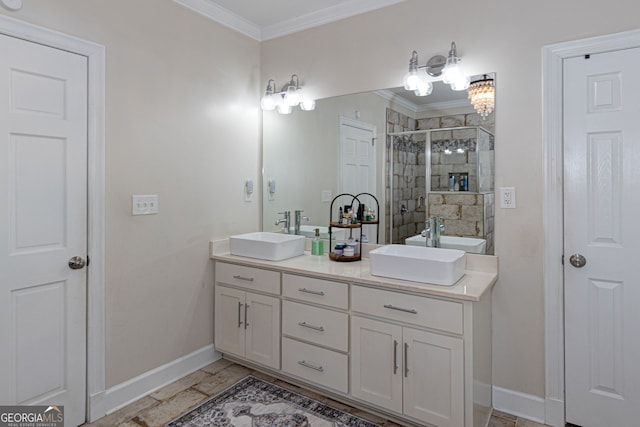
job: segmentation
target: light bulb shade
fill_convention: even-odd
[[[418,87],[420,80],[417,69],[415,70],[411,70],[406,74],[405,75],[403,81],[404,87],[406,90],[415,91]]]
[[[426,80],[426,75],[425,78],[420,79],[418,83],[417,87],[414,91],[415,95],[418,96],[427,96],[431,94],[433,90],[433,85],[431,81]]]
[[[273,110],[276,106],[277,102],[276,97],[274,94],[268,94],[264,96],[263,96],[261,100],[261,108],[264,110],[269,111]]]
[[[312,99],[308,99],[303,98],[299,105],[302,110],[307,111],[311,111],[315,109],[316,102]]]
[[[278,113],[286,115],[289,114],[291,114],[292,110],[292,106],[289,105],[283,102],[284,103],[280,103],[277,105],[277,109]]]
[[[494,80],[486,77],[481,80],[475,81],[470,84],[468,90],[468,97],[477,113],[483,118],[485,118],[494,111],[495,105],[495,87]]]
[[[470,78],[469,76],[461,75],[456,78],[456,79],[451,81],[450,84],[450,88],[455,91],[461,91],[466,90],[469,86],[470,82]]]
[[[295,86],[289,86],[286,91],[284,95],[284,100],[285,104],[286,104],[293,107],[293,106],[297,106],[300,102],[301,98],[300,94],[298,90]]]

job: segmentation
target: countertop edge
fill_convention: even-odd
[[[277,270],[288,273],[306,275],[383,289],[401,291],[473,302],[479,301],[486,292],[491,289],[497,281],[498,258],[494,256],[467,254],[467,266],[464,276],[455,284],[451,286],[445,286],[431,285],[370,275],[369,259],[364,257],[361,261],[350,263],[343,263],[330,260],[327,255],[321,256],[314,256],[307,252],[300,256],[280,261],[272,261],[236,256],[229,253],[228,239],[223,239],[210,242],[210,258],[214,260],[229,262],[236,264]]]

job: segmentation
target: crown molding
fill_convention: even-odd
[[[262,41],[268,40],[294,33],[361,14],[392,5],[405,1],[406,0],[352,0],[347,2],[342,3],[304,15],[262,28]]]
[[[458,100],[448,101],[419,105],[399,96],[390,90],[378,90],[373,93],[397,105],[405,108],[415,113],[419,113],[431,111],[445,110],[457,108],[462,108],[469,107],[469,103],[468,100]]]
[[[407,0],[352,0],[321,10],[283,21],[279,23],[263,27],[236,14],[210,0],[174,0],[174,2],[238,32],[248,36],[257,41],[265,41],[350,17],[402,2]]]
[[[239,32],[257,41],[261,41],[261,28],[254,23],[208,0],[174,0],[174,2],[183,6],[212,20],[217,22],[231,29]]]

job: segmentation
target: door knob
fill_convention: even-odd
[[[583,255],[579,254],[572,254],[569,260],[572,266],[577,267],[575,268],[580,268],[586,265],[586,259]]]
[[[74,270],[78,269],[82,269],[86,265],[85,260],[81,257],[77,256],[73,256],[75,257],[70,258],[68,262],[69,267]]]

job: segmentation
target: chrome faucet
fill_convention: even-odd
[[[307,222],[311,221],[310,220],[309,217],[300,215],[305,211],[301,210],[295,210],[294,225],[294,232],[295,236],[300,234],[301,222],[303,220]]]
[[[442,231],[444,231],[444,224],[441,223],[442,219],[439,217],[431,217],[426,220],[425,223],[426,228],[421,232],[422,236],[426,237],[425,242],[426,246],[436,247],[440,247],[440,236]],[[431,244],[428,242],[431,241]]]
[[[284,217],[277,220],[276,220],[275,224],[276,226],[282,223],[284,223],[284,228],[283,226],[282,232],[286,234],[290,234],[290,211],[283,211],[285,212],[280,212],[277,214],[284,215]]]

